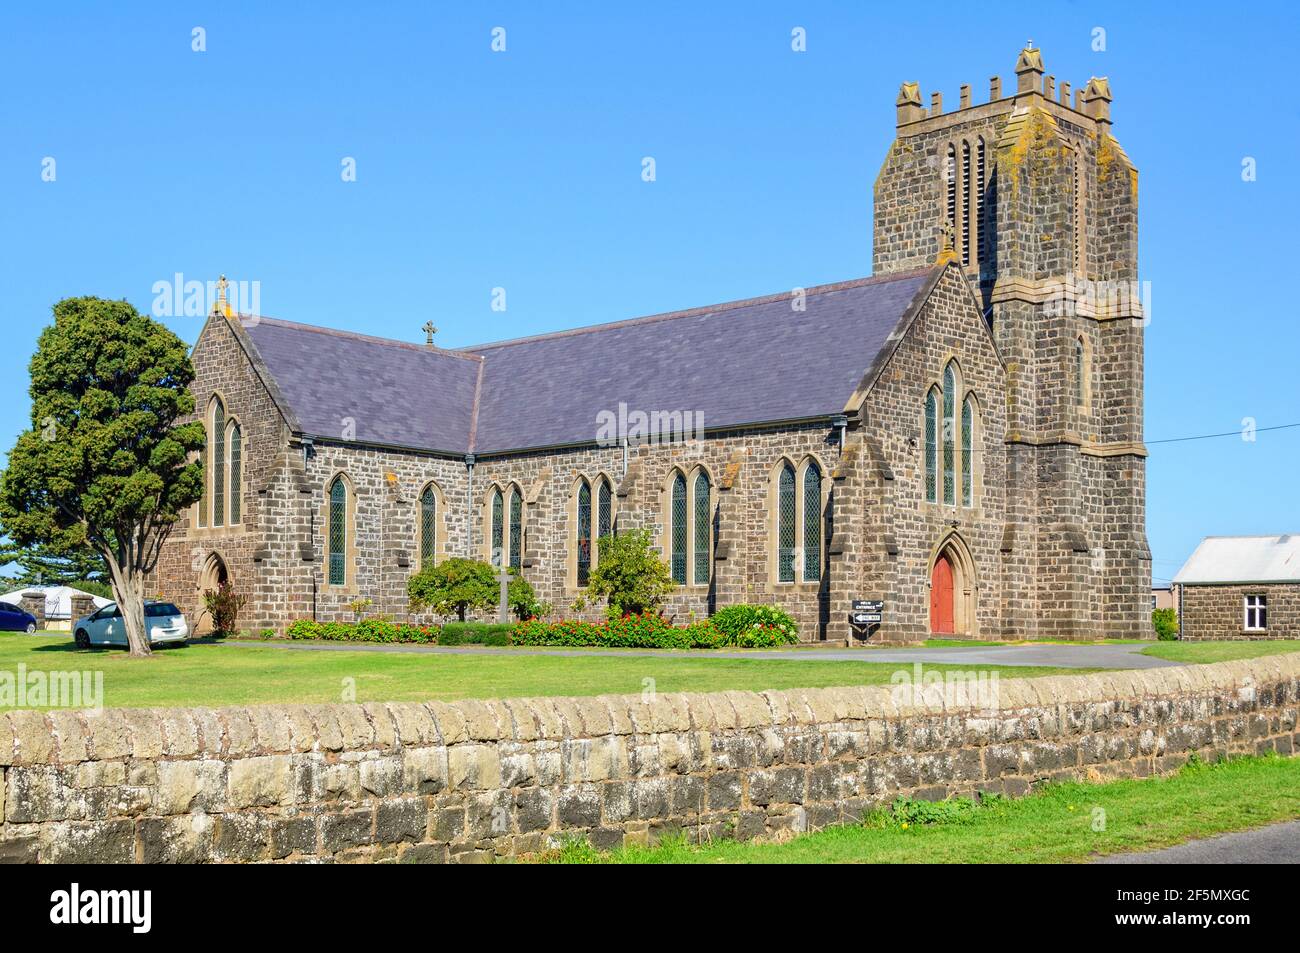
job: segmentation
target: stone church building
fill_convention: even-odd
[[[980,639],[1136,637],[1149,634],[1150,558],[1144,531],[1143,324],[1132,286],[1137,278],[1137,175],[1111,131],[1109,85],[1095,77],[1079,92],[1045,74],[1039,50],[1027,48],[1019,55],[1013,92],[992,79],[988,101],[976,105],[964,85],[955,111],[906,82],[897,99],[897,133],[875,181],[873,277],[568,331],[453,350],[214,310],[194,347],[194,391],[209,434],[206,495],[171,537],[151,587],[198,619],[203,591],[226,579],[249,598],[242,625],[281,631],[295,618],[351,619],[353,601],[371,599],[369,611],[407,619],[406,579],[423,564],[463,554],[515,567],[561,615],[584,590],[602,536],[648,526],[679,585],[665,608],[680,622],[734,602],[776,603],[798,617],[803,640],[915,641],[937,634]],[[853,600],[883,601],[880,624],[851,628]]]

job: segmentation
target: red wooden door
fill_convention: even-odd
[[[953,634],[954,630],[953,591],[953,571],[949,559],[945,555],[938,558],[933,569],[931,583],[931,605],[930,609],[931,631],[935,633]]]

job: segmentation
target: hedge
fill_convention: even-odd
[[[734,605],[722,609],[711,618],[676,627],[652,611],[603,622],[571,620],[552,622],[533,620],[511,624],[472,622],[452,622],[439,626],[396,623],[379,617],[355,622],[318,622],[306,619],[295,620],[286,631],[291,640],[309,640],[452,645],[655,648],[670,649],[746,647],[750,648],[786,645],[797,642],[797,624],[787,613],[773,606]]]

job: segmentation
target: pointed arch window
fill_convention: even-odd
[[[523,505],[522,496],[518,488],[513,488],[510,495],[510,537],[509,566],[517,571],[521,568],[522,562],[523,536],[522,531],[522,517]]]
[[[971,247],[972,243],[970,239],[971,203],[971,151],[969,143],[964,141],[962,145],[961,192],[961,215],[959,235],[960,239],[961,258],[963,266],[968,266],[971,261]]]
[[[795,576],[796,513],[795,482],[794,467],[787,463],[782,468],[778,481],[777,504],[778,508],[777,557],[778,582],[794,582]]]
[[[943,377],[943,414],[942,429],[943,475],[943,502],[950,505],[955,503],[955,485],[956,475],[955,442],[957,426],[955,417],[956,383],[956,376],[953,363],[950,362],[945,369]]]
[[[579,487],[577,505],[577,582],[580,587],[588,584],[592,558],[592,543],[591,536],[592,514],[590,486],[584,478]]]
[[[432,565],[435,560],[436,548],[437,513],[437,500],[432,485],[426,485],[419,498],[419,562],[421,566]]]
[[[607,478],[601,477],[598,484],[597,503],[597,540],[611,536],[613,531],[612,506],[612,486]],[[599,551],[598,542],[595,551],[598,561]]]
[[[954,243],[957,239],[957,159],[955,147],[950,144],[947,149],[945,168],[946,190],[946,219],[953,237]]]
[[[816,581],[821,578],[822,562],[822,475],[818,465],[810,460],[803,474],[803,581]]]
[[[670,564],[672,577],[678,584],[685,584],[687,579],[687,522],[688,518],[686,484],[685,476],[679,471],[675,471],[673,479],[671,493],[670,535],[671,545],[671,557]]]
[[[710,578],[711,534],[711,489],[709,477],[702,468],[695,477],[693,489],[693,582],[697,585],[708,585]]]
[[[972,446],[974,422],[973,401],[971,396],[967,395],[962,404],[961,427],[961,487],[962,505],[967,507],[972,506],[974,462],[972,456]]]
[[[984,139],[980,137],[977,142],[976,159],[975,214],[975,239],[978,244],[976,258],[978,262],[988,257],[985,248],[988,241],[986,214],[985,210],[986,170],[985,145]]]
[[[229,430],[229,472],[230,476],[229,493],[229,521],[231,525],[240,524],[242,517],[242,431],[238,422],[231,422]]]
[[[499,568],[504,564],[504,504],[502,492],[499,488],[493,490],[490,505],[490,518],[491,522],[490,541],[491,550],[490,559],[492,565]]]
[[[219,399],[214,403],[212,432],[214,440],[214,448],[212,470],[213,491],[212,498],[212,526],[217,527],[224,525],[225,507],[226,447],[225,441],[226,429],[225,408]]]
[[[346,574],[348,535],[348,489],[341,475],[335,477],[328,491],[329,504],[328,513],[328,581],[330,586],[343,586],[346,582]]]
[[[937,502],[938,456],[938,399],[935,392],[932,388],[927,394],[925,410],[925,492],[927,502]]]

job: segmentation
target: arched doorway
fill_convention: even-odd
[[[196,618],[192,628],[196,635],[208,635],[213,629],[211,616],[206,610],[203,597],[205,592],[210,590],[215,591],[223,584],[229,582],[229,573],[224,559],[217,553],[213,552],[208,555],[203,564],[199,577],[197,589],[197,603]]]
[[[930,629],[933,634],[955,634],[954,623],[954,573],[952,563],[947,554],[943,552],[935,562],[931,574],[930,599]]]
[[[929,614],[930,630],[932,634],[978,637],[978,625],[976,617],[977,591],[975,564],[963,539],[954,532],[948,534],[931,553],[929,580],[930,599]]]

